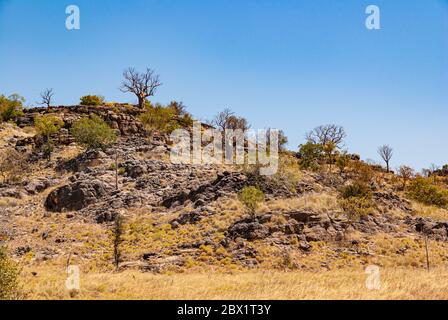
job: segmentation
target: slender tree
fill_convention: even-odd
[[[122,237],[124,232],[124,220],[123,216],[119,213],[115,216],[115,220],[112,232],[113,252],[114,260],[114,264],[117,271],[119,268],[119,264],[121,260],[121,250],[120,246],[123,241]]]
[[[390,166],[389,166],[391,158],[392,158],[393,154],[393,149],[388,145],[383,145],[378,148],[378,153],[383,160],[386,164],[386,168],[388,173],[390,170],[389,171]]]
[[[38,103],[47,107],[49,107],[51,106],[52,98],[54,95],[52,87],[51,89],[47,88],[40,94],[41,98],[41,102]]]

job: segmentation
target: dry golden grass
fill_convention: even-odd
[[[120,273],[86,274],[81,274],[81,289],[74,298],[79,299],[214,299],[287,299],[291,300],[302,299],[448,299],[448,269],[436,269],[429,272],[421,269],[395,269],[390,268],[380,269],[381,286],[379,290],[369,290],[366,286],[367,275],[364,268],[359,269],[324,271],[318,273],[302,271],[286,272],[258,271],[229,274],[217,273],[206,273],[163,275],[158,275],[129,271]],[[63,269],[48,270],[42,271],[38,270],[37,276],[32,276],[29,271],[25,271],[26,275],[24,288],[27,293],[27,299],[70,299],[69,293],[65,287],[66,274]]]
[[[318,194],[307,194],[297,198],[279,199],[268,202],[264,208],[261,209],[264,211],[277,211],[284,212],[296,210],[301,210],[317,212],[339,211],[340,210],[338,205],[336,196],[326,193],[322,193]]]
[[[412,202],[413,209],[415,210],[415,216],[427,217],[439,220],[448,220],[448,210],[446,209],[440,208],[438,207],[425,205],[414,201],[415,202]]]

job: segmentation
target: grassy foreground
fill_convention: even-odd
[[[368,276],[362,269],[356,270],[337,270],[317,272],[297,271],[292,272],[264,271],[245,272],[232,274],[214,273],[202,274],[198,273],[190,274],[185,273],[168,275],[157,275],[135,271],[128,271],[117,273],[85,274],[81,275],[81,290],[71,298],[65,286],[65,274],[63,270],[52,270],[40,269],[35,277],[24,269],[24,289],[27,293],[27,299],[181,299],[293,299],[448,299],[448,270],[436,269],[429,272],[415,269],[381,269],[381,288],[377,290],[370,290],[366,288],[366,280]]]

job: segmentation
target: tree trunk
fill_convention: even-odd
[[[428,248],[428,243],[427,234],[425,233],[425,246],[426,256],[427,270],[429,273],[430,269],[429,255]]]
[[[145,105],[145,98],[138,96],[138,107],[141,109],[143,109]]]

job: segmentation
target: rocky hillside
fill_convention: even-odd
[[[284,162],[277,176],[263,177],[241,167],[212,165],[202,166],[172,164],[169,160],[170,143],[164,135],[149,135],[137,117],[141,111],[133,107],[117,105],[113,107],[95,107],[79,106],[29,109],[13,123],[3,123],[0,128],[0,150],[14,149],[25,155],[28,166],[20,181],[0,183],[0,240],[6,243],[14,258],[29,266],[39,265],[64,266],[68,263],[81,265],[84,270],[113,270],[111,234],[117,214],[124,217],[124,230],[120,268],[137,268],[144,271],[160,272],[213,269],[233,270],[250,268],[325,269],[371,263],[420,267],[425,264],[423,230],[432,242],[432,264],[443,263],[448,258],[445,253],[448,236],[448,223],[443,220],[446,210],[411,202],[404,193],[391,188],[392,174],[376,172],[376,181],[372,183],[374,211],[353,221],[344,214],[337,202],[340,188],[351,183],[353,173],[313,172],[299,169],[291,153],[281,155],[291,161]],[[119,135],[117,142],[105,150],[86,151],[75,143],[69,130],[74,121],[91,114],[96,114],[105,120]],[[35,134],[33,127],[35,117],[42,114],[51,114],[61,118],[65,125],[54,137],[55,149],[50,159],[43,157],[35,148],[39,138]],[[266,200],[259,209],[255,220],[248,216],[236,195],[246,186],[258,186],[266,196]]]

